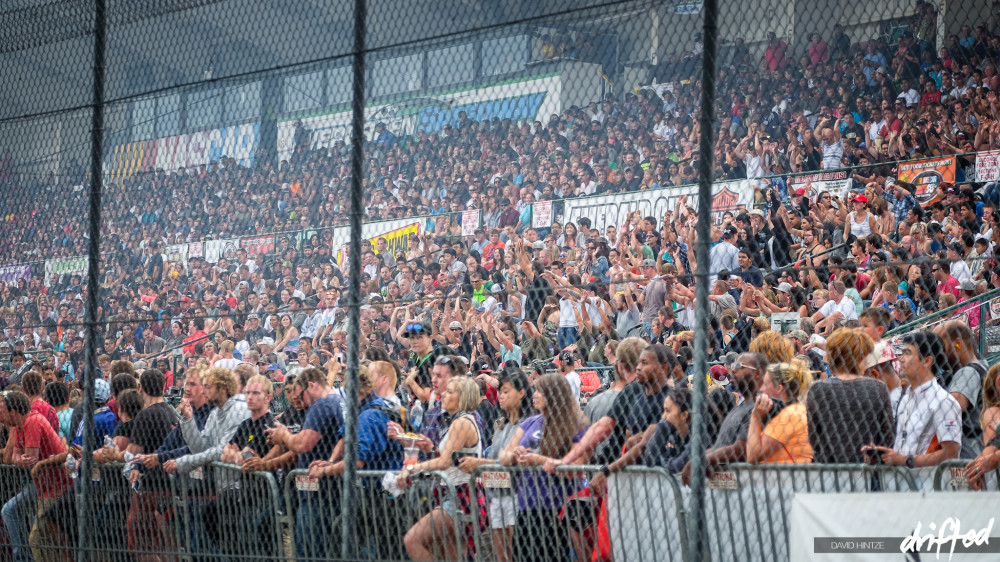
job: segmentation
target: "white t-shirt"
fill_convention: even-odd
[[[572,371],[565,374],[566,379],[570,384],[573,394],[575,400],[579,402],[580,399],[582,382],[579,375],[576,371]]]
[[[840,312],[843,316],[845,320],[854,320],[858,319],[858,316],[855,303],[844,295],[839,303],[829,300],[821,307],[820,312],[823,316],[825,318],[836,312]]]
[[[842,167],[841,159],[844,152],[844,147],[842,139],[829,144],[821,141],[821,146],[823,155],[822,166],[823,169],[830,169]]]
[[[241,362],[240,360],[233,358],[227,359],[221,359],[216,361],[213,365],[213,367],[218,368],[235,369]]]

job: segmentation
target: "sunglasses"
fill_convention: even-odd
[[[463,330],[460,328],[451,328],[450,330],[453,332],[460,332]]]
[[[419,333],[423,333],[425,332],[423,324],[418,323],[411,323],[406,325],[406,332]]]
[[[452,360],[451,357],[447,356],[439,356],[435,362],[436,364],[445,365],[451,364]]]

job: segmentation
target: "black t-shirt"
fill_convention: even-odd
[[[305,419],[305,409],[299,409],[289,406],[279,417],[278,421],[287,427],[290,433],[294,434],[298,433],[301,429],[302,424]]]
[[[238,428],[230,442],[238,447],[242,451],[247,446],[262,458],[270,448],[267,442],[264,430],[275,426],[275,418],[269,411],[265,415],[255,420],[251,418],[244,420]]]
[[[431,372],[436,358],[445,355],[453,354],[453,351],[448,346],[436,346],[426,355],[420,358],[416,352],[410,352],[408,359],[408,371],[416,366],[418,373],[416,380],[417,384],[423,388],[429,388],[432,386],[431,381]]]
[[[131,441],[131,437],[133,428],[134,420],[126,422],[119,422],[117,425],[112,437],[115,438],[121,436],[126,438]]]
[[[164,402],[159,402],[141,410],[133,420],[132,435],[130,442],[142,447],[143,453],[151,453],[161,446],[165,438],[177,423],[178,417],[172,408]]]
[[[164,402],[160,402],[143,409],[137,414],[132,423],[130,442],[139,446],[143,453],[151,453],[157,450],[162,444],[167,435],[171,432],[178,422],[177,415],[169,405]],[[151,470],[145,470],[140,480],[140,486],[143,491],[162,490],[168,490],[170,485],[169,477],[160,466]]]
[[[615,399],[608,414],[616,423],[615,427],[606,441],[607,445],[603,450],[607,458],[595,459],[595,464],[608,464],[619,457],[626,439],[626,430],[633,435],[643,432],[648,426],[656,423],[663,411],[663,401],[671,388],[666,384],[656,392],[649,396],[637,380],[627,384]]]

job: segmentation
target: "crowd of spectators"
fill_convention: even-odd
[[[597,230],[589,217],[532,228],[534,202],[682,185],[696,180],[698,80],[674,79],[661,97],[651,89],[566,110],[545,123],[475,122],[464,115],[443,130],[402,139],[382,125],[366,148],[365,216],[370,220],[429,215],[397,252],[379,238],[363,255],[358,467],[393,472],[397,478],[359,480],[367,527],[393,531],[363,545],[377,558],[460,559],[474,546],[470,533],[489,530],[497,560],[549,560],[600,552],[601,504],[609,476],[632,464],[660,466],[688,481],[691,432],[707,432],[709,472],[728,463],[879,463],[914,468],[965,458],[973,488],[1000,463],[1000,366],[991,368],[977,352],[979,333],[995,324],[972,299],[1000,286],[998,190],[972,182],[940,183],[931,204],[918,204],[915,186],[894,178],[892,161],[997,148],[1000,140],[997,30],[981,23],[937,52],[933,7],[922,3],[919,16],[891,49],[875,39],[853,44],[839,26],[829,43],[815,35],[803,60],[792,61],[782,40],[772,37],[762,62],[737,57],[720,75],[716,178],[750,178],[756,203],[712,226],[709,308],[703,325],[695,315],[696,213],[683,196],[664,217],[630,213],[624,222]],[[347,221],[348,149],[342,144],[317,150],[300,124],[292,157],[274,167],[264,156],[252,170],[226,160],[206,169],[138,173],[115,187],[102,223],[106,265],[95,289],[71,275],[1,285],[3,336],[0,352],[11,352],[0,419],[9,435],[2,461],[31,469],[33,480],[7,502],[1,514],[17,561],[55,559],[75,534],[70,477],[83,432],[78,380],[84,368],[82,320],[88,290],[97,290],[99,353],[97,463],[124,462],[133,494],[99,513],[103,542],[143,554],[173,547],[170,474],[193,475],[215,460],[280,476],[297,467],[316,480],[297,485],[293,543],[299,557],[326,557],[337,547],[332,526],[344,464],[342,378],[347,359],[346,274],[324,229]],[[25,189],[4,200],[0,255],[7,262],[84,253],[85,217],[55,195],[69,181],[51,176],[38,183],[9,177]],[[174,262],[162,255],[167,244],[314,228],[313,237],[280,237],[274,253]],[[404,495],[431,471],[457,493],[427,492],[426,515],[407,520],[382,490]],[[839,197],[814,185],[791,190],[787,173],[849,167],[851,188]],[[483,492],[471,472],[490,463],[515,467],[513,492]],[[233,555],[233,529],[208,516],[198,548]],[[692,426],[693,376],[709,382],[709,409],[702,427]],[[223,472],[204,513],[238,510]],[[900,337],[885,338],[887,331],[965,301],[973,302]],[[709,374],[694,372],[693,329],[704,329],[712,366]],[[484,226],[463,238],[458,210],[481,208]],[[600,465],[586,486],[560,466]],[[599,499],[581,513],[562,513],[564,504],[585,494]],[[254,525],[266,526],[275,515],[263,508]]]

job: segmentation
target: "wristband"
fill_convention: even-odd
[[[605,477],[609,477],[611,475],[611,471],[608,465],[605,465],[600,468],[601,472]]]

